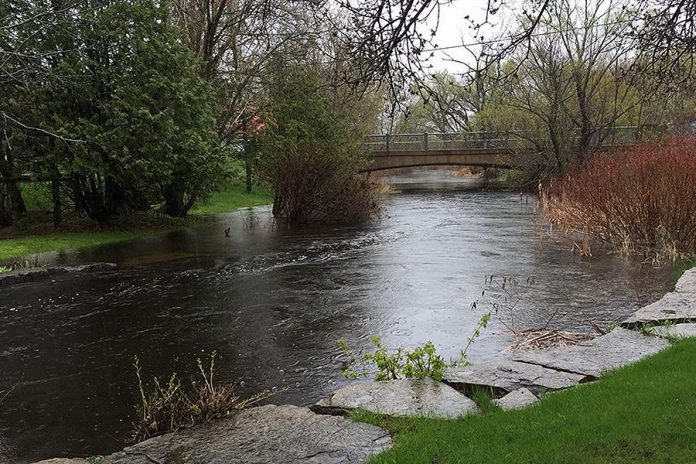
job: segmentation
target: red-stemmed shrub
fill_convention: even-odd
[[[545,212],[550,221],[568,229],[581,230],[629,253],[648,253],[676,258],[696,254],[696,136],[675,136],[659,142],[643,143],[596,155],[566,175],[540,186],[540,192]]]

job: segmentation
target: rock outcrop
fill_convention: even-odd
[[[532,392],[525,388],[521,388],[510,393],[499,399],[494,400],[494,403],[504,410],[511,410],[520,409],[532,405],[539,401],[539,400]]]
[[[561,372],[538,365],[507,360],[491,362],[447,369],[444,376],[444,381],[461,391],[470,391],[475,388],[480,387],[489,388],[497,397],[525,387],[536,395],[551,390],[556,390],[574,386],[587,379],[587,375],[565,372]]]
[[[635,362],[647,356],[655,354],[669,346],[669,342],[664,339],[625,329],[618,328],[607,334],[586,342],[571,346],[537,351],[519,352],[513,355],[513,360],[540,365],[549,368],[599,378],[604,371],[624,366]]]
[[[478,408],[474,401],[449,386],[428,378],[424,379],[373,381],[354,383],[336,391],[328,398],[319,401],[312,409],[318,412],[332,414],[341,413],[355,409],[361,409],[376,413],[394,416],[424,416],[442,418],[455,418],[468,414],[477,412]]]

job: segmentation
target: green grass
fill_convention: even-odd
[[[655,356],[609,374],[601,381],[545,396],[539,404],[523,410],[506,412],[490,409],[484,414],[451,421],[420,418],[416,419],[390,418],[362,412],[353,413],[355,419],[386,427],[395,433],[395,447],[373,458],[369,463],[495,463],[578,463],[696,463],[696,338],[676,342],[673,347]]]
[[[29,234],[0,240],[0,262],[13,260],[32,254],[45,252],[66,250],[126,241],[178,228],[195,226],[203,222],[208,215],[234,211],[244,207],[258,206],[271,203],[272,197],[268,191],[258,188],[250,194],[245,193],[243,185],[235,183],[212,195],[207,202],[196,207],[192,210],[189,218],[183,220],[161,217],[154,215],[106,230],[70,231],[62,231],[43,234]],[[37,195],[32,197],[32,205],[39,204]],[[85,228],[94,229],[94,224],[87,224]]]
[[[58,251],[111,243],[133,239],[143,235],[142,231],[132,230],[130,231],[69,232],[58,232],[47,235],[36,235],[19,238],[0,240],[0,260],[9,260],[22,257],[27,255],[51,251]]]
[[[691,258],[693,259],[679,260],[675,263],[674,274],[674,280],[675,286],[677,280],[683,275],[686,270],[696,267],[696,258]]]
[[[265,205],[272,203],[272,197],[269,191],[261,187],[255,186],[251,193],[246,193],[244,185],[240,183],[234,183],[220,191],[213,193],[206,202],[195,207],[191,214],[215,214],[234,211],[241,208]]]

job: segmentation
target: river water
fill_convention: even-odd
[[[446,358],[457,356],[496,293],[491,290],[482,298],[488,275],[516,275],[524,284],[531,275],[536,282],[512,311],[502,309],[468,352],[471,360],[480,361],[503,355],[513,339],[505,327],[548,327],[590,332],[592,322],[603,326],[617,320],[668,290],[672,270],[628,263],[620,258],[600,254],[588,260],[571,252],[571,242],[538,219],[534,198],[512,193],[456,191],[448,180],[445,190],[431,191],[433,177],[412,184],[419,190],[389,196],[379,221],[360,227],[285,228],[274,225],[267,207],[222,216],[202,227],[79,252],[41,255],[38,262],[69,263],[100,261],[118,262],[120,270],[98,274],[64,275],[52,280],[0,289],[0,391],[15,387],[0,407],[0,436],[9,443],[20,463],[46,457],[103,454],[122,448],[138,396],[132,358],[138,355],[145,377],[167,376],[175,370],[186,381],[195,373],[195,359],[215,350],[218,354],[218,380],[240,383],[240,391],[250,393],[266,388],[284,389],[271,401],[310,404],[341,384],[338,340],[344,337],[355,350],[367,347],[371,336],[379,336],[388,347],[412,347],[431,339]],[[225,239],[224,228],[231,227],[231,237]],[[404,179],[394,178],[394,184],[404,186]],[[470,303],[478,299],[480,304],[473,310]]]

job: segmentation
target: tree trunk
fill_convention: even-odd
[[[62,209],[60,193],[60,184],[58,179],[54,179],[51,183],[52,190],[53,212],[53,220],[54,228],[57,229],[61,226],[62,222]]]
[[[3,189],[2,184],[0,184],[0,227],[8,226],[12,224],[12,215],[7,207],[7,203],[5,193]]]
[[[164,209],[166,214],[173,217],[178,217],[182,218],[186,216],[187,211],[184,202],[184,184],[181,180],[175,179],[165,187],[164,194],[164,202],[165,200]]]
[[[252,163],[251,159],[247,158],[245,160],[245,172],[246,188],[246,192],[251,194],[253,185],[252,172],[253,174],[252,167]]]
[[[5,178],[6,195],[8,196],[10,213],[16,216],[21,216],[27,212],[26,206],[23,199],[22,194],[17,182],[14,178],[15,173],[13,168],[11,159],[3,160],[0,156],[0,176]]]
[[[26,206],[23,199],[22,194],[17,182],[13,181],[7,181],[6,184],[7,190],[9,194],[11,203],[11,207],[12,213],[16,216],[24,215],[27,211]]]

